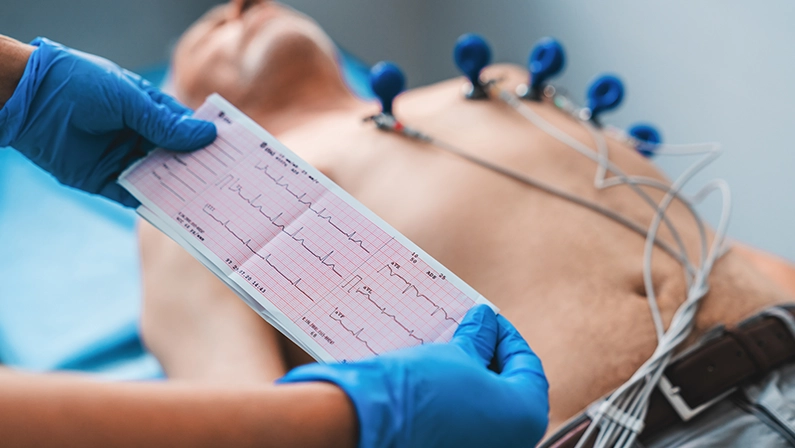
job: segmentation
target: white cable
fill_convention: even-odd
[[[712,143],[704,144],[676,145],[660,145],[655,149],[655,153],[667,155],[691,155],[716,153],[720,151],[720,145]],[[682,203],[686,206],[696,222],[701,242],[701,257],[702,263],[706,256],[707,248],[707,241],[706,230],[703,222],[692,205],[701,201],[687,196],[679,190],[678,195]],[[605,189],[623,184],[620,178],[606,179],[607,166],[599,164],[594,184],[597,189]],[[608,148],[603,134],[598,132],[591,123],[583,123],[597,144],[597,149],[603,159],[608,159]],[[656,179],[643,176],[628,176],[637,184],[651,187],[664,192],[670,191],[670,186]],[[690,275],[689,270],[685,276],[688,280],[689,287]],[[618,136],[628,141],[629,137]]]
[[[731,209],[731,193],[725,181],[719,180],[710,182],[690,198],[680,191],[695,175],[719,156],[720,150],[717,144],[679,145],[660,145],[655,153],[667,155],[704,155],[669,185],[656,179],[643,176],[630,176],[609,160],[609,150],[603,135],[590,122],[582,122],[597,146],[596,151],[551,124],[512,94],[496,87],[495,83],[488,83],[489,93],[505,102],[540,129],[598,164],[593,186],[599,190],[626,185],[651,206],[655,213],[649,228],[645,230],[633,221],[607,208],[465,152],[454,146],[398,124],[393,117],[384,115],[372,117],[379,128],[420,140],[508,177],[592,210],[617,222],[646,237],[643,258],[643,274],[647,297],[658,340],[658,344],[653,354],[629,379],[606,398],[592,417],[592,422],[577,444],[579,448],[598,430],[594,448],[617,447],[628,448],[633,445],[640,432],[648,410],[649,399],[679,345],[684,342],[692,330],[700,301],[709,291],[707,280],[715,261],[723,255],[728,248],[725,237]],[[652,276],[652,257],[655,244],[682,264],[687,287],[687,298],[677,309],[666,332],[655,294]],[[690,261],[685,246],[676,228],[666,216],[666,212],[676,198],[685,205],[697,224],[701,251],[697,270]],[[693,205],[703,200],[716,189],[723,194],[723,209],[712,243],[708,249],[706,227]],[[675,251],[656,236],[661,224],[665,224],[680,251]],[[640,186],[656,189],[666,193],[658,205]],[[614,128],[607,129],[626,141],[629,137]],[[602,420],[607,417],[609,421],[602,425]],[[607,179],[608,171],[615,175]]]
[[[659,209],[653,199],[640,188],[638,184],[645,184],[652,187],[661,189],[667,193],[671,191],[670,187],[650,178],[631,177],[627,175],[607,158],[607,147],[601,134],[597,132],[589,122],[583,124],[597,143],[598,149],[595,151],[554,126],[539,115],[514,95],[497,87],[495,83],[490,83],[490,92],[509,105],[543,131],[590,159],[597,163],[597,171],[595,183],[596,188],[605,188],[600,185],[608,169],[614,173],[622,184],[626,184],[651,206],[661,215],[672,235],[682,254],[682,258],[688,260],[685,275],[688,285],[690,281],[690,273],[694,270],[689,262],[685,247],[675,227]],[[685,198],[678,197],[682,202],[687,205],[698,224],[702,238],[706,238],[703,224],[695,211]],[[664,328],[658,313],[652,312],[656,334],[659,340],[664,332]],[[652,308],[656,308],[656,300],[652,289],[650,297],[648,283],[645,279],[647,297]],[[702,239],[702,247],[707,243]]]
[[[549,135],[563,143],[600,165],[604,164],[608,169],[621,179],[655,210],[658,204],[650,197],[616,165],[609,160],[605,160],[592,149],[551,124],[525,104],[513,94],[499,88],[493,83],[488,83],[489,90],[501,100],[512,107],[520,114]],[[683,243],[678,233],[667,217],[663,218],[676,243],[679,248],[682,258],[687,260],[687,254]],[[687,265],[691,271],[692,266],[688,260]]]
[[[647,230],[628,218],[614,211],[537,180],[529,176],[508,169],[468,153],[453,145],[430,136],[417,130],[398,123],[394,118],[386,115],[369,117],[365,120],[373,120],[379,129],[400,134],[409,138],[424,142],[483,167],[550,194],[584,207],[613,220],[644,237],[647,235]],[[656,239],[654,243],[682,265],[687,265],[688,260],[682,259],[681,255],[663,241]]]
[[[648,406],[648,399],[677,347],[686,340],[692,330],[699,304],[708,291],[709,287],[707,283],[708,276],[714,264],[722,253],[723,242],[729,221],[731,209],[731,194],[727,182],[720,180],[716,180],[704,187],[704,192],[719,190],[722,194],[724,207],[722,213],[708,257],[699,276],[700,277],[687,301],[680,306],[675,314],[668,332],[666,336],[671,335],[666,340],[667,344],[661,344],[656,351],[659,361],[653,369],[648,367],[647,371],[654,371],[654,380],[647,383],[642,413],[644,417]],[[630,447],[639,434],[633,433],[628,436],[626,443],[618,446]],[[651,260],[651,251],[649,250],[647,259]],[[655,224],[659,226],[659,219]],[[637,373],[641,373],[641,368]]]
[[[590,123],[583,123],[598,145],[595,152],[542,118],[515,96],[492,85],[492,91],[496,91],[497,96],[546,133],[598,163],[594,186],[599,189],[627,184],[656,210],[648,232],[644,252],[644,282],[650,309],[658,338],[658,346],[651,358],[640,367],[631,378],[609,396],[578,443],[579,448],[599,429],[595,445],[597,448],[610,446],[629,447],[634,443],[640,431],[636,428],[630,428],[613,418],[600,429],[601,420],[605,417],[605,409],[611,409],[613,413],[625,416],[627,420],[644,419],[648,409],[648,400],[677,348],[691,332],[695,321],[697,306],[708,290],[707,278],[717,257],[723,254],[725,234],[730,208],[730,194],[727,184],[721,181],[710,183],[695,195],[702,200],[712,191],[719,189],[723,193],[724,205],[720,223],[716,231],[711,249],[706,251],[706,233],[703,222],[693,208],[691,202],[679,192],[691,178],[719,155],[719,150],[714,147],[706,151],[706,155],[683,173],[670,187],[650,178],[625,175],[622,170],[609,161],[607,146],[602,135],[594,130]],[[651,272],[653,249],[661,221],[667,225],[686,260],[687,254],[674,226],[668,222],[665,213],[674,199],[678,199],[689,208],[699,226],[702,254],[699,268],[691,283],[688,269],[684,269],[688,285],[687,300],[677,309],[667,333],[664,329],[654,290]],[[637,185],[644,185],[664,190],[666,195],[659,204],[655,204]],[[608,170],[617,176],[617,180],[605,179]],[[690,149],[680,152],[686,154],[696,152]]]
[[[723,194],[725,207],[709,255],[701,269],[697,280],[689,292],[687,300],[679,308],[664,339],[659,344],[655,353],[633,376],[626,384],[613,392],[606,402],[610,403],[627,393],[634,395],[633,391],[628,391],[629,387],[640,382],[645,382],[642,392],[642,398],[637,405],[627,410],[629,414],[637,417],[645,415],[649,397],[678,345],[686,339],[692,329],[698,304],[708,290],[707,277],[720,251],[728,222],[730,210],[730,194],[727,183],[721,181],[716,181],[706,185],[699,194],[704,195],[719,188]],[[644,255],[644,275],[650,271],[652,252],[648,245],[648,241],[655,235],[660,223],[660,217],[656,215],[650,230]],[[710,161],[702,160],[681,176],[671,190],[679,189],[691,176]],[[626,429],[617,429],[615,425],[608,424],[601,432],[607,439],[599,437],[601,441],[610,440],[617,430],[626,433]],[[627,444],[619,444],[615,446],[629,446],[638,437],[636,433],[622,435],[619,441],[625,440]],[[583,436],[584,441],[597,427],[602,415],[597,415],[588,431]],[[674,196],[673,191],[661,202],[661,209],[665,210]],[[653,377],[651,381],[644,381],[651,373]],[[606,444],[598,444],[597,446],[609,446]]]
[[[637,389],[631,390],[634,385],[643,382],[642,393],[634,406],[626,410],[628,414],[640,418],[645,418],[648,405],[648,399],[677,347],[687,338],[693,326],[698,303],[708,291],[707,278],[714,263],[721,254],[730,212],[731,197],[727,184],[721,180],[708,184],[698,195],[705,196],[711,191],[718,189],[723,193],[724,209],[708,256],[703,265],[693,286],[688,292],[688,298],[678,309],[664,338],[659,344],[651,358],[638,369],[631,379],[611,394],[606,402],[611,403],[626,394],[635,395]],[[619,432],[616,446],[630,447],[639,434],[624,429],[620,430],[614,425],[607,425],[600,433],[600,442],[609,442]],[[581,440],[586,440],[598,427],[602,416],[597,415],[586,433]],[[697,164],[679,179],[685,181],[700,169],[699,165],[704,165],[710,161],[706,160]],[[644,258],[644,270],[650,269],[652,253],[647,243]],[[655,235],[660,223],[660,216],[655,216],[647,241]],[[664,210],[674,195],[670,193],[661,204]],[[610,443],[599,443],[596,447],[610,446]]]
[[[700,258],[700,264],[705,260],[707,249],[707,238],[704,224],[691,204],[682,198],[676,185],[670,186],[651,178],[640,176],[626,176],[639,185],[647,185],[664,191],[673,198],[679,197],[680,201],[685,204],[695,219],[698,227],[702,250],[702,254]],[[658,341],[660,341],[665,331],[652,281],[650,264],[644,263],[644,271],[643,275],[646,294],[655,328]],[[607,145],[603,135],[595,130],[592,125],[586,122],[585,126],[597,144],[598,151],[605,160],[607,153]],[[624,184],[620,181],[610,183],[604,180],[607,170],[605,164],[600,164],[600,169],[595,180],[595,186],[599,189],[604,189]],[[655,216],[665,216],[668,204],[657,206]],[[691,285],[691,278],[689,270],[685,269],[684,274],[688,289]],[[686,176],[682,183],[686,183],[690,176]],[[656,230],[654,234],[656,239]]]

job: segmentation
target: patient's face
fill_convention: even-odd
[[[183,35],[174,54],[173,69],[176,94],[186,104],[195,108],[211,93],[218,92],[244,110],[248,104],[269,104],[276,107],[287,104],[298,94],[314,85],[341,82],[336,62],[334,45],[317,24],[307,17],[274,2],[262,0],[234,0],[211,10],[200,19]]]

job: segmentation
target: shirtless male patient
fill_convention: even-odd
[[[642,277],[644,238],[603,216],[429,146],[380,130],[361,120],[378,112],[378,105],[355,97],[342,81],[333,43],[313,21],[283,6],[267,1],[235,1],[212,10],[185,33],[175,51],[173,62],[173,94],[193,109],[216,91],[498,306],[540,356],[550,383],[550,434],[594,401],[625,382],[653,352],[657,344]],[[163,234],[142,221],[140,235],[145,299],[142,335],[170,378],[221,383],[272,381],[309,357],[269,326],[206,269]],[[504,104],[496,101],[468,101],[460,94],[463,80],[459,78],[406,92],[397,98],[394,111],[400,120],[498,165],[503,165],[621,213],[646,227],[654,211],[627,187],[595,190],[593,180],[596,164],[549,136]],[[710,289],[699,310],[688,346],[718,323],[729,327],[773,305],[789,302],[795,290],[795,271],[787,263],[748,249],[734,247],[718,260],[709,279]],[[652,273],[665,325],[686,297],[686,287],[679,261],[655,247]],[[628,173],[668,181],[649,161],[628,145],[608,139],[611,160]],[[583,126],[546,102],[530,105],[537,113],[586,145],[593,142]],[[666,214],[682,235],[689,256],[697,257],[699,239],[696,225],[683,204],[675,203]],[[511,91],[529,77],[522,67],[490,66],[483,77],[503,79],[500,85]],[[671,243],[671,234],[661,227],[660,239]],[[657,202],[663,193],[647,190]]]

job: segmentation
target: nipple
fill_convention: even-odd
[[[471,34],[465,34],[458,38],[454,51],[454,59],[457,66],[464,75],[468,78],[469,82],[464,93],[467,99],[477,100],[478,99],[487,99],[488,95],[480,78],[480,73],[491,61],[491,51],[485,40],[480,35],[469,33]]]
[[[528,58],[528,70],[530,73],[530,78],[528,84],[518,86],[516,92],[522,99],[536,101],[540,101],[547,81],[561,73],[565,64],[565,54],[563,48],[559,42],[553,38],[549,37],[545,37],[537,42]]]

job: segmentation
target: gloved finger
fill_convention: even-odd
[[[497,316],[496,320],[499,327],[498,331],[499,333],[496,350],[496,364],[502,377],[526,380],[536,382],[540,378],[546,383],[542,365],[539,357],[535,354],[521,335],[511,323],[507,319],[502,316]]]
[[[136,208],[141,205],[139,201],[120,185],[114,181],[104,185],[99,194],[107,198],[117,202],[127,207]]]
[[[165,93],[135,73],[125,70],[124,73],[131,82],[139,86],[139,88],[148,94],[152,100],[167,107],[174,113],[185,115],[192,115],[193,111],[180,103],[176,99]]]
[[[132,129],[157,146],[176,151],[190,151],[202,148],[213,142],[217,136],[215,124],[174,113],[166,106],[155,102],[147,93],[137,88],[131,87],[122,94],[124,121]]]
[[[193,115],[193,111],[180,103],[174,98],[158,89],[154,88],[152,90],[148,91],[149,95],[156,103],[161,104],[169,108],[172,112],[187,116]]]
[[[494,356],[497,337],[498,325],[494,311],[489,306],[483,305],[478,305],[469,310],[454,334],[451,342],[457,345],[463,349],[472,357],[480,362],[485,367],[489,365]]]

